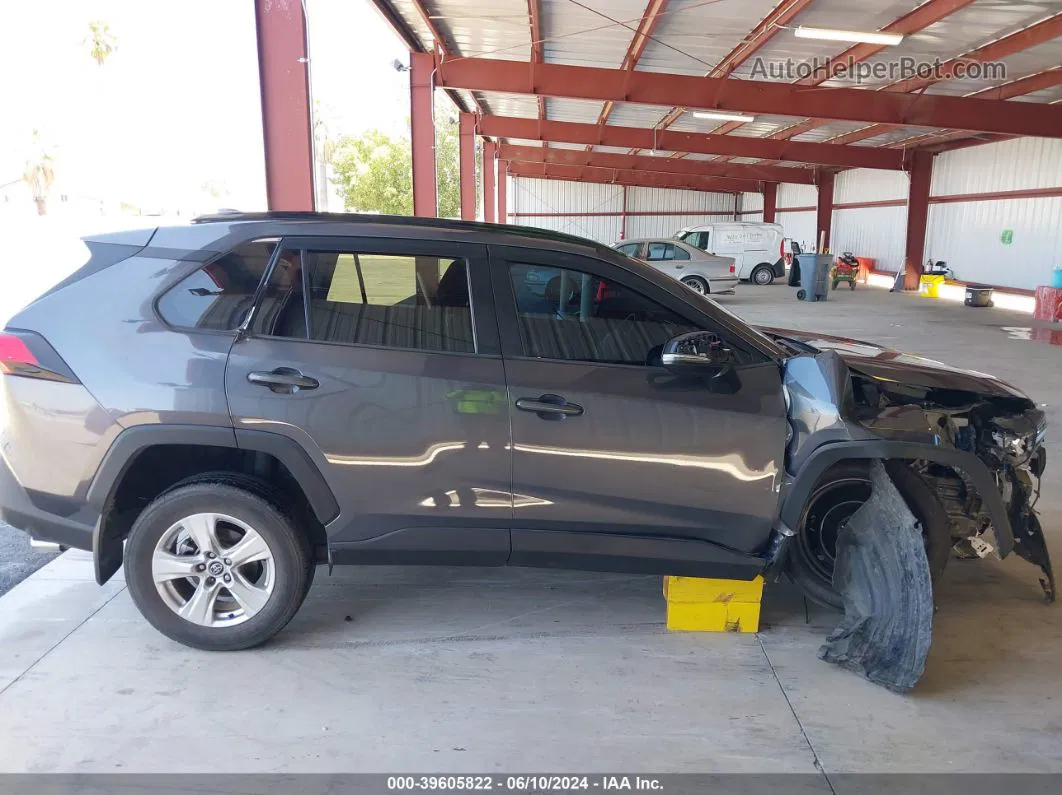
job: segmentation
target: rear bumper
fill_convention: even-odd
[[[710,293],[734,292],[740,280],[736,275],[728,277],[718,277],[710,278]]]
[[[0,520],[27,533],[34,538],[59,544],[64,546],[92,551],[94,526],[71,518],[60,516],[41,509],[34,505],[29,496],[15,477],[2,457],[0,457]]]

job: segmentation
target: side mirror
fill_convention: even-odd
[[[661,362],[664,367],[677,374],[690,375],[701,375],[714,378],[728,370],[731,364],[731,352],[715,333],[698,331],[684,334],[672,338],[664,345],[661,355]]]

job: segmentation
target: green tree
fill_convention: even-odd
[[[89,21],[90,34],[84,41],[89,47],[89,53],[99,66],[103,66],[105,62],[117,49],[117,39],[111,32],[107,23],[100,21]]]
[[[33,153],[27,161],[22,178],[30,191],[39,215],[45,215],[47,210],[47,198],[54,180],[53,159],[49,151],[42,142],[39,130],[33,129]]]
[[[413,215],[411,143],[408,136],[392,137],[378,130],[371,130],[358,137],[344,137],[337,140],[331,153],[332,179],[340,191],[346,210],[401,215]],[[443,217],[460,217],[459,134],[456,114],[440,115],[436,119],[436,154],[439,215]]]

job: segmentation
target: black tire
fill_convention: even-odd
[[[801,289],[797,291],[796,296],[797,300],[804,300],[806,296],[806,291],[803,289]]]
[[[856,282],[853,278],[849,283],[850,290],[855,290],[856,288]]]
[[[850,515],[870,494],[869,464],[865,461],[847,461],[838,464],[827,471],[812,493],[790,547],[787,570],[789,578],[813,601],[828,607],[843,609],[843,600],[832,584],[832,546],[837,523]],[[900,461],[885,461],[887,472],[923,529],[931,577],[935,581],[943,571],[949,559],[951,544],[950,521],[946,511],[934,493],[921,477]],[[816,511],[827,512],[816,521]]]
[[[773,267],[767,264],[760,264],[754,269],[750,275],[750,281],[759,286],[767,286],[773,283],[775,277]]]
[[[835,280],[831,283],[831,288],[832,290],[836,290],[839,284],[839,281]]]
[[[704,295],[710,295],[710,286],[706,280],[697,276],[688,276],[680,280],[682,283],[695,292]]]
[[[268,486],[245,476],[225,473],[200,477],[175,487],[156,498],[141,514],[133,525],[125,550],[126,581],[133,600],[144,617],[160,632],[175,641],[194,648],[213,651],[230,651],[246,649],[262,644],[284,628],[297,612],[305,597],[315,569],[308,539],[300,532],[294,515],[287,506],[268,497]],[[202,626],[182,618],[163,599],[155,585],[152,573],[152,562],[156,547],[165,532],[182,519],[197,513],[222,513],[247,523],[263,538],[269,549],[274,569],[274,582],[271,592],[259,611],[241,623],[228,626]]]

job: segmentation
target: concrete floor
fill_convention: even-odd
[[[809,773],[811,779],[856,772],[1062,772],[1062,605],[1044,606],[1034,569],[1023,561],[953,561],[943,577],[927,675],[912,695],[897,696],[816,659],[816,649],[838,616],[811,608],[786,585],[769,587],[759,635],[666,633],[659,578],[510,569],[348,569],[320,575],[299,615],[274,643],[254,652],[210,655],[171,644],[141,620],[118,578],[101,589],[94,584],[87,554],[67,552],[0,599],[0,772],[299,772],[602,771]],[[1058,428],[1057,396],[1062,394],[1062,348],[1020,339],[1029,316],[969,309],[868,289],[840,293],[825,304],[798,303],[789,287],[747,288],[723,303],[754,322],[851,334],[1000,375],[1045,402]],[[1040,505],[1056,560],[1062,560],[1057,464],[1050,472]],[[1053,434],[1048,459],[1058,462],[1062,447]]]

